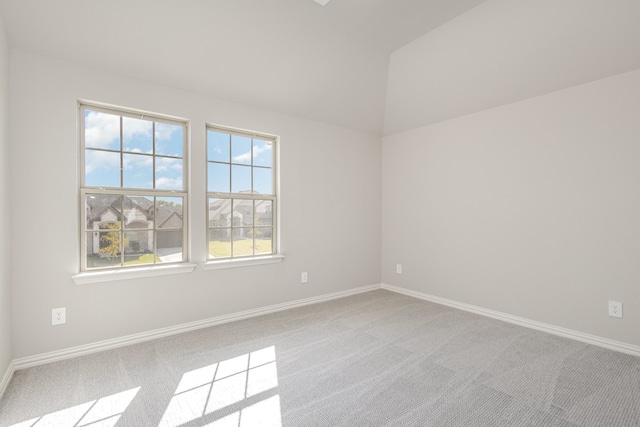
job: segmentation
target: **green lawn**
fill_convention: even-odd
[[[87,261],[88,268],[115,267],[120,267],[120,257],[119,253],[116,257],[112,258],[96,256],[88,256]],[[125,255],[125,265],[133,265],[154,264],[154,254],[143,254],[136,258],[134,255]],[[162,262],[160,258],[156,256],[155,260],[157,264]]]
[[[139,258],[128,261],[127,261],[123,264],[127,265],[146,264],[153,264],[154,260],[154,254],[144,254],[139,257]],[[158,264],[162,261],[159,257],[155,256],[155,260]]]
[[[214,257],[227,257],[231,256],[231,242],[227,241],[209,241],[209,254]],[[234,252],[234,256],[253,255],[253,240],[249,239],[245,240],[233,241]],[[272,252],[272,239],[255,239],[256,247],[255,254],[268,254]]]

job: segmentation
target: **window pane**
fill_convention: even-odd
[[[260,166],[272,167],[273,160],[272,141],[261,140],[259,139],[254,139],[253,144],[253,164]]]
[[[89,110],[85,110],[84,117],[84,125],[85,147],[89,147],[116,150],[120,151],[120,116],[99,112]]]
[[[122,120],[123,146],[123,150],[132,152],[153,154],[153,141],[152,134],[153,124],[151,121],[138,119],[127,117],[123,117]]]
[[[120,266],[120,256],[115,256],[110,257],[105,253],[101,253],[100,250],[101,239],[102,235],[108,233],[92,232],[85,233],[86,243],[86,252],[87,268],[99,268]]]
[[[249,200],[233,199],[233,227],[253,227],[253,200]]]
[[[168,229],[171,228],[176,228],[181,229],[183,224],[183,201],[182,197],[158,197],[156,200],[156,227]]]
[[[177,190],[183,190],[183,160],[181,159],[168,158],[164,157],[156,157],[156,189]]]
[[[217,229],[209,229],[209,253],[210,257],[229,257],[231,254],[231,243],[230,239],[231,233],[231,228],[221,228]]]
[[[208,192],[217,192],[230,193],[230,167],[228,164],[212,163],[208,163]]]
[[[93,191],[89,187],[98,187],[93,194],[86,194],[83,207],[85,218],[82,228],[86,250],[83,256],[82,267],[88,269],[104,267],[120,267],[137,264],[152,265],[159,262],[183,261],[186,219],[183,215],[183,208],[187,198],[186,191],[185,151],[186,125],[178,122],[171,124],[160,117],[154,117],[145,113],[133,114],[116,111],[104,113],[82,106],[84,174],[81,191]],[[227,149],[226,192],[230,192],[231,171],[230,162],[230,147]]]
[[[155,124],[156,154],[178,157],[182,157],[183,139],[183,126],[156,122]]]
[[[231,190],[233,193],[248,192],[251,190],[251,166],[242,166],[232,165],[232,188]]]
[[[120,187],[120,156],[119,152],[114,152],[90,150],[85,150],[85,185],[99,187]]]
[[[257,200],[255,203],[255,217],[254,226],[273,226],[273,204],[271,200]]]
[[[157,254],[159,258],[159,262],[183,262],[183,230],[164,230],[162,231],[157,231],[157,240],[156,244],[157,248]]]
[[[231,227],[231,199],[223,199],[209,198],[209,214],[208,218],[209,222],[209,227]]]
[[[153,228],[153,196],[126,196],[124,202],[124,218],[125,228],[132,229],[132,228],[145,229]]]
[[[117,259],[117,263],[120,263],[120,256],[122,249],[122,233],[119,229],[120,222],[106,225],[104,229],[110,231],[100,231],[98,234],[98,250],[97,254],[102,258],[106,258],[110,260]]]
[[[85,202],[86,226],[87,230],[95,230],[107,228],[107,224],[119,223],[121,220],[122,200],[122,196],[112,195],[86,194]]]
[[[154,264],[155,256],[153,253],[153,230],[140,230],[136,231],[125,231],[125,238],[123,242],[125,254],[125,265]]]
[[[233,228],[233,256],[240,256],[253,255],[253,247],[252,228]]]
[[[273,194],[272,175],[272,168],[267,168],[253,167],[253,186],[254,193],[265,194]]]
[[[243,136],[236,135],[232,135],[232,162],[235,163],[246,164],[251,165],[251,138]]]
[[[153,157],[147,155],[127,154],[123,154],[123,187],[132,188],[153,188]]]
[[[228,134],[209,130],[207,134],[207,139],[208,147],[207,152],[209,161],[230,162],[230,135]]]
[[[257,227],[254,229],[255,245],[255,254],[269,254],[273,252],[272,243],[272,227]]]

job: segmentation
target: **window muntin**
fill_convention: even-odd
[[[186,189],[186,144],[187,126],[186,122],[140,113],[80,104],[80,130],[82,166],[81,203],[82,208],[81,261],[81,271],[182,262],[187,260],[186,210],[188,199]]]
[[[208,126],[207,131],[207,181],[208,259],[212,260],[270,255],[275,254],[277,250],[275,213],[277,207],[275,161],[276,137],[249,133],[220,127]]]

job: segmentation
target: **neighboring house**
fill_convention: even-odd
[[[122,208],[119,196],[103,195],[90,195],[86,201],[86,218],[88,230],[95,230],[87,234],[87,255],[100,255],[100,248],[105,245],[104,239],[100,240],[100,234],[112,232],[108,230],[119,230],[123,223],[126,245],[124,249],[127,254],[149,253],[154,251],[154,227],[156,231],[156,249],[171,248],[182,248],[182,205],[158,204],[154,207],[153,198],[134,196],[125,197],[124,204],[124,212],[120,212]]]
[[[233,213],[232,211],[232,199],[215,199],[215,201],[209,203],[209,228],[219,228],[218,236],[222,236],[230,238],[232,226],[236,237],[251,237],[252,227],[266,226],[261,232],[263,237],[270,238],[272,233],[271,228],[273,215],[272,208],[272,202],[269,200],[255,200],[255,223],[254,216],[253,200],[233,200]]]

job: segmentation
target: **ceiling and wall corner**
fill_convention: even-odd
[[[585,83],[640,67],[640,50],[636,49],[640,35],[640,4],[635,0],[620,0],[610,3],[597,0],[536,1],[514,0],[334,0],[322,6],[311,0],[187,0],[180,2],[168,0],[116,0],[109,2],[17,0],[0,0],[11,48],[60,59],[211,96],[378,135],[391,134]]]
[[[392,134],[541,95],[640,68],[640,3],[636,0],[618,0],[611,2],[596,0],[542,0],[533,2],[522,0],[490,0],[400,48],[391,54],[386,101],[385,134]]]
[[[393,50],[475,6],[484,0],[346,0],[332,1],[323,7],[310,0],[183,0],[115,0],[107,2],[90,2],[83,0],[48,1],[34,0],[1,0],[0,8],[5,15],[11,48],[61,59],[182,89],[379,135],[382,131],[389,53]]]
[[[623,319],[608,317],[608,301],[628,301],[627,306],[638,307],[640,270],[637,260],[640,256],[640,200],[636,183],[640,182],[640,120],[640,2],[633,0],[606,2],[599,0],[490,0],[394,52],[391,57],[385,128],[382,147],[382,282],[432,297],[444,298],[626,344],[640,355],[640,310],[626,310]],[[402,275],[395,272],[396,263],[402,263]]]
[[[550,147],[533,143],[514,153],[510,138],[519,137],[517,127],[497,142],[502,127],[501,110],[481,116],[490,121],[467,119],[473,113],[638,68],[638,1],[552,0],[332,0],[324,7],[310,0],[113,0],[109,2],[20,0],[0,0],[0,12],[4,15],[11,54],[11,193],[12,227],[25,234],[11,239],[17,262],[12,274],[14,291],[13,357],[21,357],[294,299],[371,284],[382,277],[406,285],[391,274],[380,275],[380,249],[385,249],[384,263],[412,249],[404,278],[431,284],[439,279],[424,269],[422,241],[407,242],[418,232],[426,231],[419,212],[441,212],[453,237],[468,245],[453,220],[469,221],[476,209],[488,209],[469,188],[482,184],[474,173],[454,174],[431,156],[434,147],[444,149],[454,167],[474,163],[465,149],[476,149],[496,172],[488,182],[502,183],[501,167],[514,167],[498,160]],[[289,144],[282,152],[283,220],[286,224],[287,262],[271,267],[215,272],[215,286],[211,283],[213,274],[198,270],[176,289],[173,277],[86,287],[74,286],[70,278],[77,266],[77,226],[63,209],[52,212],[52,220],[60,225],[40,234],[41,213],[22,194],[41,194],[45,205],[73,206],[77,204],[75,111],[71,108],[79,97],[192,118],[193,158],[204,157],[204,124],[214,118],[225,124],[279,134]],[[611,94],[623,93],[632,80],[622,79],[559,97],[569,109],[595,93],[616,107],[596,129],[602,136],[609,126],[621,122],[624,139],[633,132],[626,119],[616,120],[634,100],[612,101]],[[514,287],[501,288],[486,276],[483,290],[473,289],[475,276],[464,283],[446,282],[459,272],[458,247],[449,247],[452,254],[439,267],[450,265],[454,274],[434,285],[462,301],[499,291],[514,299]],[[77,320],[54,332],[39,316],[65,303]],[[556,98],[546,96],[537,108],[507,107],[505,115],[535,128],[536,115]],[[36,241],[51,250],[35,270],[29,256]],[[204,168],[194,165],[193,193],[204,194]],[[425,191],[424,184],[439,185],[442,179],[452,180],[437,193],[447,203],[431,209],[440,199]],[[583,134],[571,128],[564,152],[567,160]],[[204,202],[194,197],[193,224],[204,224]],[[554,299],[541,307],[561,322],[564,318]],[[316,287],[299,288],[300,271],[309,271]],[[510,200],[484,188],[495,208]],[[561,197],[541,200],[550,211],[563,207]],[[599,116],[598,107],[576,116],[584,123]],[[103,320],[117,302],[121,316],[109,323]],[[553,128],[538,133],[552,143],[560,136]],[[329,201],[343,209],[318,210],[318,200]],[[338,245],[327,230],[351,239],[348,245]],[[545,187],[528,180],[534,196],[546,193]],[[604,172],[628,171],[628,162],[616,169],[616,158]],[[487,141],[500,149],[497,157],[480,146]],[[501,231],[477,225],[469,230],[478,234]],[[194,248],[204,251],[204,236],[194,236]],[[408,229],[392,234],[395,225],[407,225]],[[439,122],[444,126],[423,130],[423,126]],[[388,198],[402,189],[406,198]],[[363,221],[345,221],[344,212]],[[180,308],[184,295],[196,296]],[[606,146],[596,140],[594,154]],[[561,180],[564,172],[561,164],[555,171]],[[317,173],[332,165],[331,175]],[[52,178],[45,183],[39,177],[44,173]],[[448,255],[437,248],[433,257]],[[591,294],[604,293],[604,284]],[[458,134],[457,126],[471,127]],[[535,283],[526,291],[536,293]],[[567,125],[559,119],[553,126]]]

